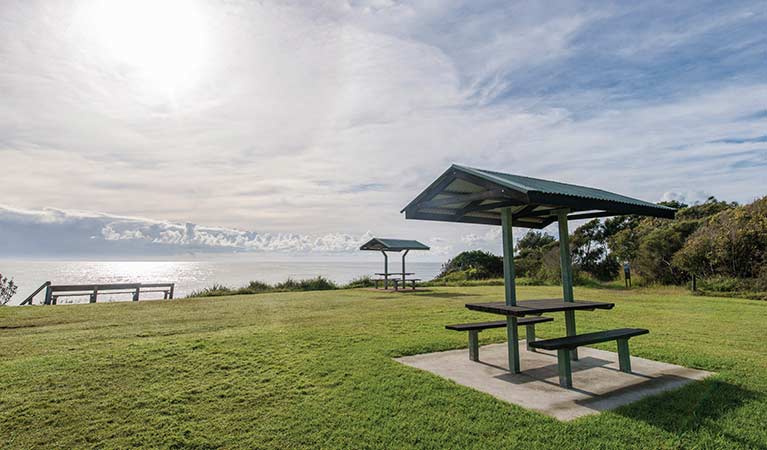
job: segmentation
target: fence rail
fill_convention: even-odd
[[[29,296],[23,301],[19,304],[22,305],[31,305],[34,298],[34,297],[44,289],[51,285],[51,281],[47,281],[44,283],[39,287]]]
[[[44,305],[57,305],[59,297],[66,297],[89,296],[90,303],[96,303],[100,295],[132,294],[132,301],[139,301],[142,294],[155,293],[163,293],[163,299],[173,299],[174,295],[175,283],[128,283],[106,284],[62,285],[54,285],[49,280],[42,285],[31,295],[20,304],[23,305],[31,305],[34,297],[44,289],[45,289]]]

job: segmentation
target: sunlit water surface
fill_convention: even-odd
[[[233,257],[205,260],[149,261],[69,261],[0,260],[0,273],[12,278],[20,288],[10,303],[18,304],[44,282],[49,280],[56,284],[124,283],[135,282],[151,283],[172,282],[176,284],[176,297],[182,297],[194,291],[216,284],[221,284],[230,287],[241,287],[253,280],[275,283],[291,278],[300,279],[322,276],[338,283],[345,283],[355,278],[383,271],[383,262],[371,260],[349,261],[325,260],[304,260],[300,258],[278,261],[271,261]],[[415,262],[408,262],[407,271],[416,273],[419,278],[430,280],[439,273],[441,264],[436,262]],[[60,298],[60,303],[80,303],[88,301],[87,297]],[[129,295],[118,297],[99,297],[99,301],[112,301],[129,300]],[[400,264],[390,264],[390,271],[400,271]],[[35,303],[42,302],[42,294],[35,298]]]

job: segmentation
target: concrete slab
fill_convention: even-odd
[[[573,389],[559,387],[556,352],[541,351],[533,352],[525,350],[525,341],[520,341],[522,374],[509,374],[506,343],[481,346],[479,362],[469,361],[467,349],[409,356],[396,359],[401,363],[427,371],[488,394],[500,399],[565,421],[619,407],[649,396],[678,388],[688,383],[708,377],[713,373],[640,358],[631,357],[632,374],[620,372],[617,353],[583,347],[579,348],[579,361],[572,361]]]

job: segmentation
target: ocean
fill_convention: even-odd
[[[175,282],[175,297],[183,297],[194,291],[216,284],[232,287],[246,286],[252,279],[274,284],[289,278],[300,279],[322,276],[338,283],[345,283],[359,277],[383,271],[383,262],[372,259],[347,260],[297,257],[290,258],[271,259],[249,255],[231,255],[207,257],[184,257],[162,260],[146,259],[98,261],[76,260],[0,260],[0,273],[14,280],[18,287],[18,291],[8,304],[15,305],[22,301],[44,282],[49,280],[56,284],[126,283],[134,282],[153,283]],[[440,262],[407,261],[406,271],[415,273],[417,277],[426,280],[432,279],[439,273],[441,266]],[[390,257],[389,272],[399,272],[401,268],[398,257],[394,254]],[[88,297],[71,297],[60,299],[60,303],[88,303]],[[113,298],[104,297],[104,301],[130,300],[129,295]],[[41,292],[35,299],[35,304],[41,303],[43,296]]]

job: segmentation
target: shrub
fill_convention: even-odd
[[[195,297],[202,297],[221,296],[232,295],[236,292],[229,288],[219,284],[215,284],[210,287],[201,289],[202,290],[193,291],[187,295],[188,298]]]
[[[248,285],[245,289],[249,291],[249,293],[257,293],[264,292],[272,290],[272,288],[269,284],[259,281],[253,280],[255,281],[250,281]]]
[[[375,282],[371,277],[366,275],[352,280],[345,285],[344,284],[344,288],[360,288],[375,287]]]
[[[17,286],[12,279],[9,279],[0,274],[0,306],[7,304],[10,300],[15,294],[17,290]]]
[[[767,196],[750,204],[725,210],[708,219],[687,241],[674,257],[673,262],[676,267],[702,277],[720,276],[744,278],[760,278],[762,269],[767,263]]]
[[[290,279],[272,286],[266,283],[259,281],[251,281],[247,286],[235,289],[229,288],[219,284],[215,284],[210,287],[191,292],[186,298],[199,297],[206,297],[236,295],[241,295],[256,294],[272,292],[303,291],[329,290],[338,289],[338,286],[333,282],[323,277],[319,276],[318,277],[304,280],[296,280]]]
[[[460,252],[455,258],[449,260],[443,265],[441,273],[437,278],[442,278],[453,272],[465,272],[468,279],[482,279],[499,277],[503,277],[503,258],[481,250]]]
[[[303,291],[326,290],[338,289],[338,286],[333,282],[319,275],[318,277],[304,280],[294,280],[290,278],[283,282],[279,283],[274,286],[274,289],[282,291]]]
[[[304,291],[323,290],[333,290],[338,289],[338,286],[332,281],[325,278],[319,275],[318,277],[310,279],[302,280],[299,283],[300,289]]]
[[[721,276],[714,276],[708,278],[700,279],[698,283],[699,288],[704,291],[717,292],[735,292],[744,290],[745,284],[743,281],[733,277]]]

